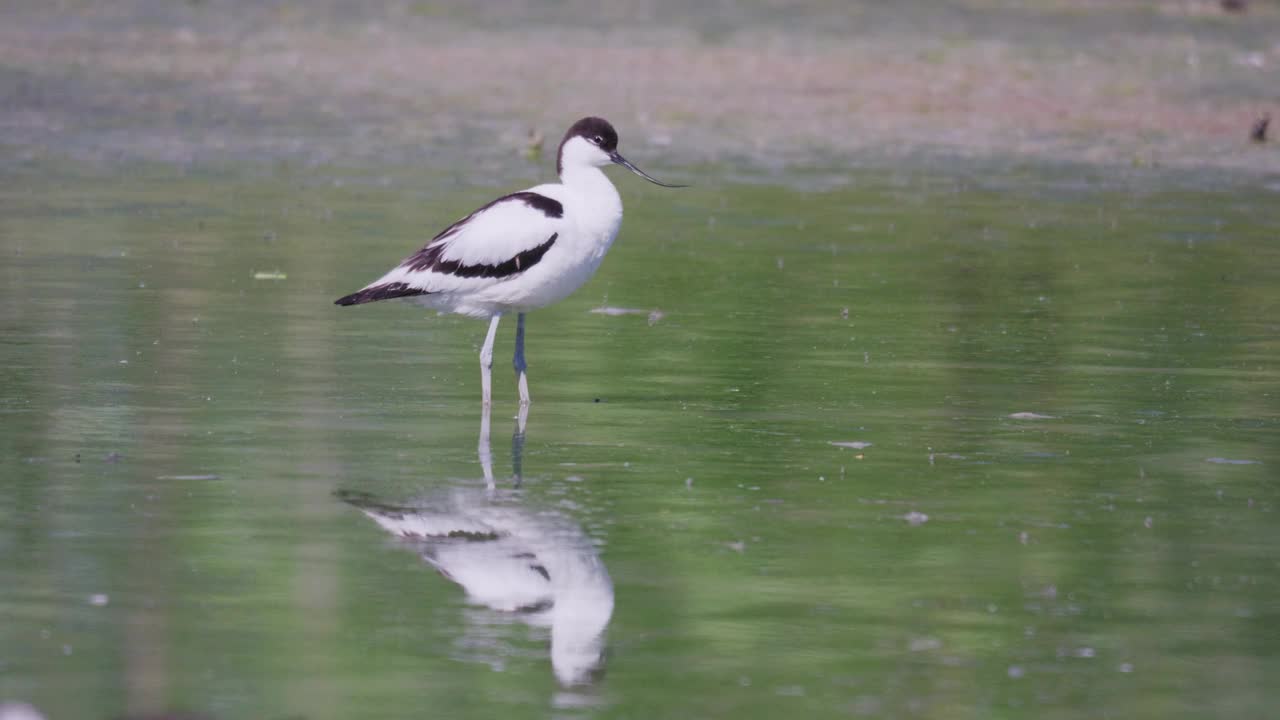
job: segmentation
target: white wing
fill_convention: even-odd
[[[544,185],[502,197],[484,206],[445,229],[422,249],[405,260],[397,267],[361,290],[338,300],[336,304],[347,305],[417,295],[476,290],[514,277],[541,261],[543,256],[555,243],[564,228],[562,203],[544,192]]]

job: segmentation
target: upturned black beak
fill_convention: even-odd
[[[622,166],[641,177],[652,183],[663,187],[672,188],[681,188],[689,186],[676,184],[668,184],[660,181],[650,176],[620,155],[617,151],[610,153],[610,158],[613,162]]]

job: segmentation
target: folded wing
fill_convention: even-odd
[[[562,229],[563,205],[557,200],[544,194],[530,190],[507,195],[484,206],[440,232],[425,246],[394,269],[361,290],[336,301],[340,306],[429,294],[474,290],[515,277],[537,264],[554,245]]]

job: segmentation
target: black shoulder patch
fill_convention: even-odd
[[[507,196],[507,198],[518,198],[530,207],[541,211],[545,216],[557,219],[563,217],[563,205],[559,201],[544,195],[528,191],[523,191]]]
[[[426,290],[409,287],[406,283],[394,282],[370,287],[335,300],[335,305],[348,306],[376,301],[417,296],[429,294]]]

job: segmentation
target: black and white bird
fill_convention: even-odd
[[[662,187],[684,187],[658,182],[617,153],[618,135],[610,123],[599,117],[586,117],[571,125],[560,144],[556,164],[561,183],[545,184],[498,198],[444,229],[421,249],[387,273],[359,291],[338,299],[335,304],[346,306],[391,299],[407,299],[430,308],[489,320],[489,328],[480,354],[483,405],[491,404],[491,375],[493,344],[501,315],[514,312],[517,316],[516,340],[513,364],[517,375],[521,406],[530,403],[524,349],[524,313],[564,299],[593,275],[615,239],[621,223],[623,207],[618,192],[600,168],[615,163]]]

